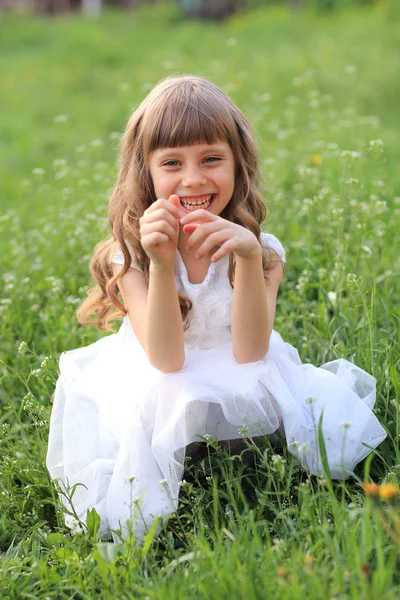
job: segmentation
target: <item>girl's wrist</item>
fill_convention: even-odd
[[[174,274],[174,263],[169,264],[167,263],[158,263],[154,261],[150,260],[150,265],[149,269],[150,273],[159,274],[166,274],[170,273]]]
[[[246,256],[243,256],[236,254],[236,260],[245,261],[257,261],[261,260],[262,261],[263,254],[261,246],[260,246],[256,249],[250,254]]]

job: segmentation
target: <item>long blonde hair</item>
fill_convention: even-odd
[[[143,213],[156,199],[148,165],[149,154],[158,148],[184,146],[199,143],[213,144],[217,141],[225,141],[230,145],[235,159],[236,169],[234,191],[232,197],[220,216],[250,229],[260,242],[260,226],[266,216],[266,208],[258,189],[261,182],[254,133],[247,119],[229,97],[213,83],[198,76],[183,75],[167,77],[157,84],[130,117],[121,140],[119,175],[109,203],[108,223],[113,236],[97,245],[90,264],[90,270],[96,285],[90,289],[87,297],[77,311],[78,321],[83,325],[97,327],[101,330],[114,331],[109,322],[127,315],[127,310],[118,296],[119,289],[117,283],[130,267],[132,259],[128,244],[131,248],[133,256],[148,282],[150,260],[141,246],[139,220]],[[113,275],[111,256],[119,246],[124,258],[124,266],[117,275]],[[178,295],[185,329],[189,326],[187,316],[193,304],[186,296]],[[278,258],[272,250],[262,257],[265,274]],[[235,264],[230,252],[227,276],[233,288]],[[93,312],[97,319],[88,319]]]

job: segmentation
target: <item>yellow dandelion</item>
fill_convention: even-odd
[[[379,497],[385,500],[391,500],[395,498],[399,495],[399,491],[398,486],[392,483],[387,483],[382,485],[381,485],[379,489]]]
[[[380,487],[378,484],[374,483],[367,482],[363,482],[362,486],[364,491],[365,495],[372,497],[378,497],[380,493]]]
[[[311,158],[312,163],[316,164],[314,165],[318,165],[322,164],[323,160],[323,158],[321,154],[317,153],[318,154],[313,154]]]
[[[307,565],[312,565],[314,561],[314,559],[312,555],[308,554],[307,553],[304,557],[304,563]]]
[[[279,566],[276,571],[278,575],[283,577],[284,576],[287,574],[287,569],[285,567],[281,566]]]

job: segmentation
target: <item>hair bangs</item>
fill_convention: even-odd
[[[145,149],[146,155],[160,148],[184,146],[204,143],[211,144],[221,140],[231,143],[232,118],[221,107],[211,106],[211,102],[199,102],[198,98],[195,104],[191,99],[182,97],[178,99],[172,98],[154,111],[153,115],[148,115],[150,122],[146,124],[147,132],[147,140],[145,140]]]

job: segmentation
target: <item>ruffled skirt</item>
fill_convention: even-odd
[[[261,361],[239,365],[233,357],[231,343],[225,343],[208,350],[186,350],[185,365],[179,372],[164,374],[151,366],[126,316],[119,331],[88,346],[63,353],[60,358],[60,376],[57,382],[51,418],[48,450],[46,463],[52,479],[59,478],[61,487],[76,487],[72,500],[75,514],[85,523],[87,510],[95,508],[101,519],[100,534],[119,540],[112,530],[122,529],[123,536],[127,531],[127,520],[131,518],[136,536],[141,540],[157,515],[165,518],[177,509],[180,484],[183,474],[186,447],[207,434],[221,441],[270,434],[279,430],[286,439],[289,451],[313,474],[323,474],[318,442],[318,422],[323,411],[322,428],[330,471],[333,478],[347,478],[357,463],[387,436],[373,412],[376,382],[372,376],[344,359],[335,360],[318,367],[301,363],[297,350],[273,330],[268,355]],[[66,525],[74,530],[78,527],[75,517],[66,516]],[[62,494],[61,499],[70,511],[70,504]]]

